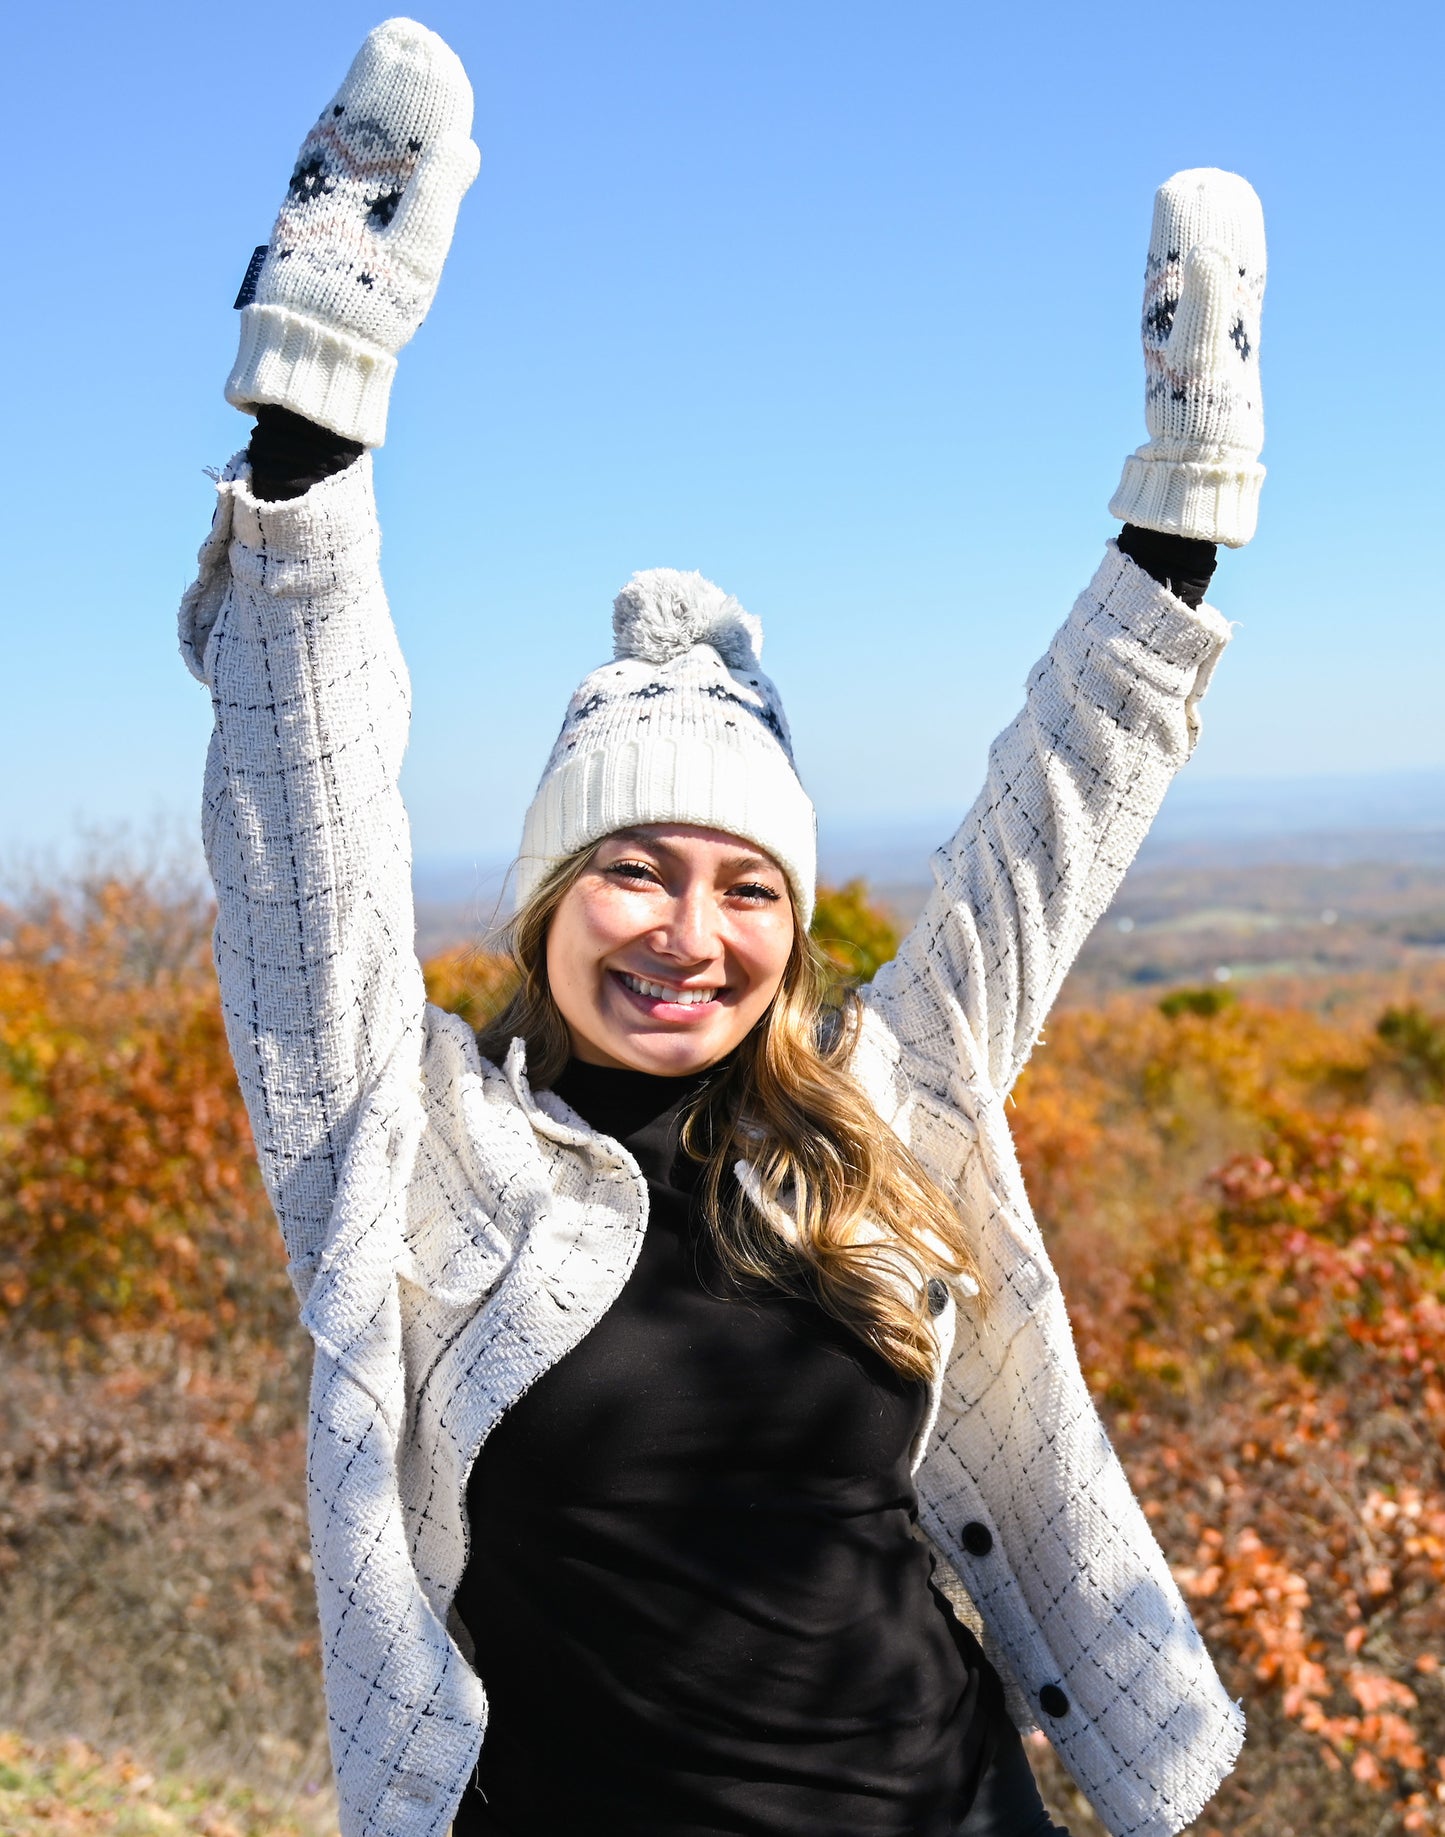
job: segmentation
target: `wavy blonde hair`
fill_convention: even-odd
[[[819,1303],[905,1377],[929,1379],[937,1359],[928,1308],[928,1278],[977,1276],[955,1204],[874,1109],[846,1069],[861,1015],[857,997],[850,989],[839,1003],[832,968],[797,917],[794,942],[779,988],[770,1007],[729,1057],[724,1074],[704,1087],[686,1120],[682,1139],[687,1152],[705,1165],[703,1204],[722,1262],[737,1278],[761,1280]],[[515,1036],[524,1038],[533,1087],[548,1089],[571,1058],[570,1031],[550,992],[546,966],[547,934],[558,905],[591,864],[598,845],[594,843],[556,864],[502,935],[519,974],[512,1001],[478,1033],[482,1053],[500,1063]],[[727,1177],[738,1159],[754,1168],[768,1212],[780,1207],[790,1221],[786,1234]]]

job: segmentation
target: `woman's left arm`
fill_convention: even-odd
[[[1078,949],[1109,903],[1199,733],[1198,705],[1231,630],[1209,605],[1186,603],[1113,544],[1029,680],[1025,708],[992,746],[985,786],[957,833],[934,857],[935,890],[898,954],[863,995],[916,1077],[949,1089],[960,1065],[1002,1093],[1014,1084]],[[1265,272],[1264,218],[1254,191],[1237,175],[1203,168],[1174,175],[1156,194],[1142,317],[1149,441],[1129,458],[1109,510],[1132,528],[1200,544],[1243,545],[1254,532],[1263,467],[1258,345]]]
[[[1113,897],[1176,772],[1190,755],[1199,733],[1198,704],[1231,630],[1208,604],[1193,610],[1111,545],[1098,571],[1029,678],[1025,707],[991,746],[985,785],[961,826],[933,859],[935,889],[896,957],[863,993],[908,1057],[933,1062],[942,1074],[971,1061],[999,1092],[1013,1085],[1078,949]]]

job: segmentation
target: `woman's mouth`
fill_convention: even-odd
[[[668,1011],[669,1018],[681,1013],[700,1015],[715,1005],[724,991],[718,987],[681,987],[654,981],[627,972],[611,971],[613,975],[633,999],[649,1013]]]

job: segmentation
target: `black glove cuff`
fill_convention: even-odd
[[[309,421],[285,408],[263,404],[256,409],[256,425],[248,445],[252,495],[265,502],[277,502],[297,498],[313,485],[351,465],[364,450],[362,444]]]

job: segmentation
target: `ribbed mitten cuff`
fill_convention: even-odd
[[[1234,547],[1247,545],[1256,531],[1260,490],[1267,469],[1255,460],[1226,464],[1202,461],[1167,461],[1151,457],[1145,448],[1126,459],[1120,483],[1109,504],[1110,514],[1124,522],[1149,529]]]
[[[395,354],[276,304],[250,304],[242,310],[238,356],[225,386],[226,400],[246,411],[263,404],[277,405],[367,447],[378,447],[384,442],[389,395],[396,368]]]

